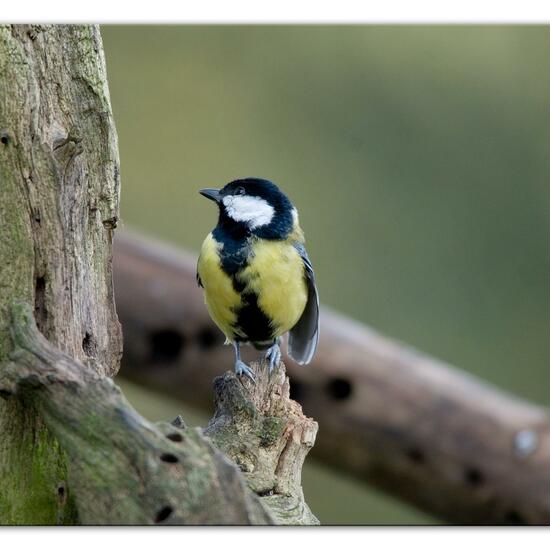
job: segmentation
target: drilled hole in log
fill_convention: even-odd
[[[198,342],[201,349],[209,349],[215,346],[218,340],[218,336],[216,332],[210,327],[205,327],[198,332],[197,337]]]
[[[515,510],[511,510],[506,513],[505,517],[505,521],[507,524],[518,525],[525,525],[526,523],[522,516],[516,511]]]
[[[303,399],[305,391],[305,386],[301,383],[296,381],[290,380],[290,384],[289,393],[291,399],[299,402]]]
[[[172,362],[176,360],[180,354],[184,346],[184,338],[179,332],[169,329],[164,329],[152,333],[150,337],[151,355],[152,361],[163,363]]]
[[[89,357],[97,357],[97,347],[93,335],[87,332],[86,332],[84,338],[82,342],[82,347],[85,354]]]
[[[484,477],[480,471],[474,467],[466,469],[464,474],[465,480],[469,485],[473,486],[477,486],[481,485],[484,481]]]
[[[177,433],[170,433],[165,436],[170,440],[176,442],[181,442],[183,441],[183,437],[181,434]]]
[[[10,140],[9,136],[6,132],[2,132],[0,135],[0,141],[3,145],[7,146],[9,144]]]
[[[351,383],[347,380],[342,378],[334,378],[330,380],[327,386],[327,390],[329,394],[333,399],[338,400],[344,400],[350,397],[352,391],[352,387]]]
[[[43,332],[45,325],[47,317],[47,312],[45,304],[46,282],[44,277],[37,277],[35,281],[35,317],[38,328]]]
[[[168,453],[163,453],[160,457],[160,458],[163,462],[172,463],[178,463],[179,461],[178,456],[177,458],[174,454]]]
[[[104,228],[108,230],[112,230],[116,228],[118,223],[118,219],[116,216],[114,217],[103,220],[102,221]]]
[[[172,507],[170,506],[165,506],[158,512],[155,518],[155,523],[160,523],[164,521],[169,518],[173,511]]]
[[[425,462],[425,455],[424,453],[421,449],[414,447],[407,450],[406,454],[409,459],[410,460],[415,463],[420,464]]]
[[[58,500],[61,505],[65,505],[67,498],[65,486],[63,482],[60,482],[58,486],[57,487],[57,494]]]

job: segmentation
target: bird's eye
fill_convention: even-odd
[[[235,192],[236,195],[244,195],[245,193],[245,189],[242,187],[238,187]]]

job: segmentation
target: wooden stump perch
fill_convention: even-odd
[[[289,398],[289,382],[283,363],[269,376],[266,364],[254,363],[250,365],[255,372],[256,382],[240,378],[230,371],[217,378],[214,383],[216,412],[204,432],[224,454],[233,460],[243,472],[250,488],[258,494],[280,524],[314,524],[319,523],[305,502],[301,484],[301,471],[306,455],[313,446],[318,428],[317,423],[304,415],[300,405]]]

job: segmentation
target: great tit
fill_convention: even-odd
[[[304,246],[304,234],[299,224],[297,211],[284,193],[273,182],[257,178],[246,178],[230,182],[221,189],[201,189],[200,194],[218,204],[219,214],[217,226],[204,240],[197,266],[197,282],[204,290],[205,302],[210,315],[235,350],[235,373],[254,379],[253,372],[240,358],[240,344],[251,343],[257,350],[267,350],[265,356],[269,361],[269,373],[281,359],[280,337],[288,331],[288,355],[299,364],[307,364],[312,360],[319,339],[319,303],[313,268]]]

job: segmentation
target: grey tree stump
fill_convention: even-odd
[[[109,97],[101,38],[97,26],[1,25],[0,30],[0,235],[0,362],[6,360],[13,348],[9,332],[9,305],[15,298],[32,305],[39,329],[56,347],[82,363],[89,371],[112,376],[117,372],[122,351],[122,336],[114,305],[112,285],[112,240],[118,217],[120,180],[117,140]],[[78,515],[69,489],[60,500],[56,487],[67,484],[67,457],[38,412],[33,398],[24,401],[13,399],[0,403],[0,523],[75,523]]]
[[[301,471],[306,455],[313,446],[318,429],[317,423],[303,414],[301,406],[289,398],[289,382],[283,363],[269,377],[267,366],[253,362],[252,367],[256,380],[256,384],[248,379],[239,378],[231,371],[214,380],[216,413],[203,431],[224,454],[237,464],[245,476],[249,487],[262,498],[262,502],[269,508],[278,524],[317,524],[318,520],[311,512],[305,501],[301,485]]]

